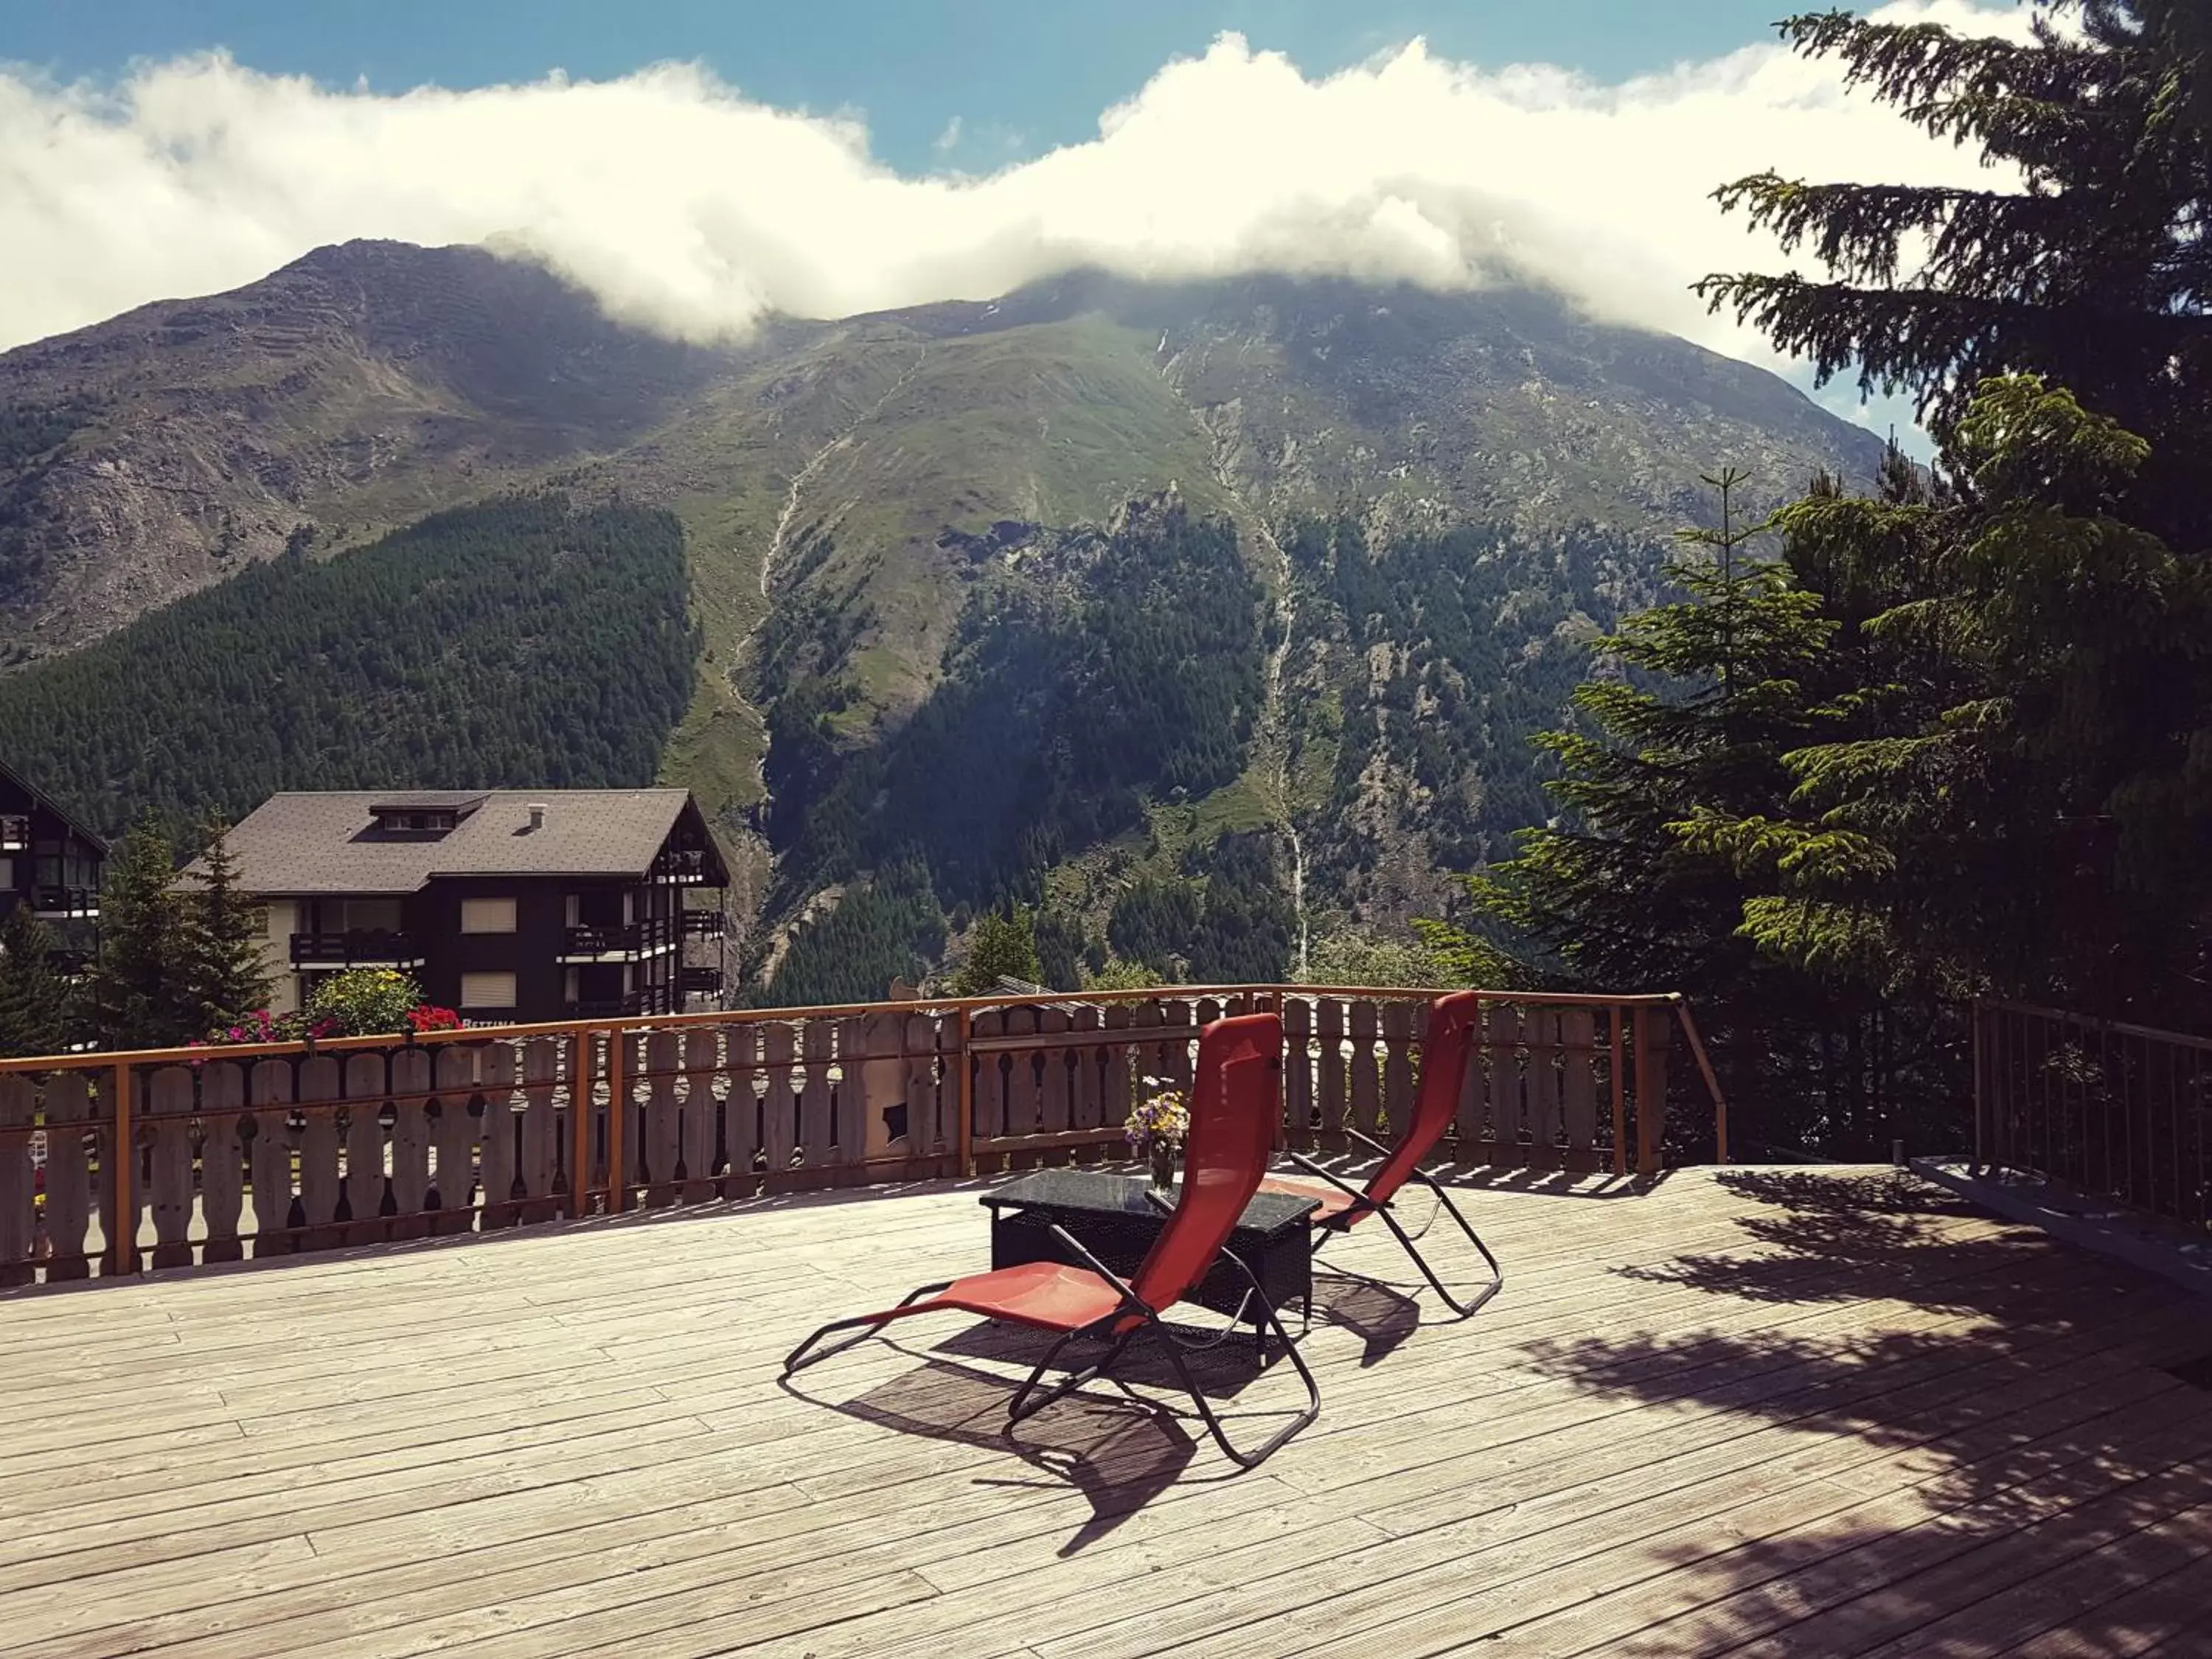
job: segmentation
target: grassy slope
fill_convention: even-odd
[[[1151,362],[1152,340],[1096,317],[891,348],[900,366],[884,399],[848,431],[849,441],[811,479],[793,527],[823,526],[836,538],[836,551],[807,578],[809,586],[839,592],[856,584],[876,620],[854,655],[862,700],[844,719],[855,737],[882,719],[900,717],[926,696],[964,592],[965,554],[938,544],[945,530],[973,535],[1003,520],[1060,526],[1107,520],[1130,497],[1177,484],[1197,512],[1221,512],[1227,504],[1212,478],[1206,435]]]

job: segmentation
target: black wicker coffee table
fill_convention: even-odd
[[[1024,1176],[981,1196],[981,1203],[992,1212],[992,1267],[995,1269],[1042,1261],[1085,1266],[1049,1230],[1056,1223],[1090,1249],[1103,1265],[1126,1279],[1133,1274],[1164,1223],[1166,1212],[1147,1196],[1148,1179],[1093,1170],[1050,1170]],[[1309,1312],[1311,1291],[1311,1217],[1319,1206],[1315,1200],[1262,1191],[1249,1200],[1226,1246],[1250,1268],[1272,1306],[1279,1310],[1296,1304]],[[1261,1322],[1245,1304],[1249,1285],[1233,1266],[1218,1260],[1188,1299],[1224,1314],[1247,1313],[1257,1339]]]

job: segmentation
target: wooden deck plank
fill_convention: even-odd
[[[14,1407],[0,1485],[0,1623],[26,1659],[294,1656],[797,1654],[1077,1659],[1205,1654],[1698,1652],[1765,1641],[1776,1651],[2070,1652],[2060,1620],[2069,1589],[2098,1601],[2097,1630],[2140,1652],[2178,1638],[2173,1619],[2212,1550],[2192,1460],[2212,1451],[2212,1402],[2160,1370],[2212,1350],[2212,1317],[2170,1291],[1883,1174],[1682,1171],[1649,1192],[1515,1171],[1481,1178],[1462,1196],[1507,1265],[1507,1291],[1471,1322],[1344,1284],[1304,1344],[1324,1389],[1323,1418],[1257,1474],[1239,1477],[1187,1425],[1107,1398],[1064,1402],[1007,1443],[1000,1424],[1019,1350],[980,1344],[959,1321],[936,1322],[777,1387],[779,1356],[808,1323],[981,1265],[981,1182],[751,1200],[0,1297],[0,1393]],[[1342,1263],[1411,1288],[1407,1266],[1385,1237],[1353,1236]],[[1290,1386],[1279,1369],[1241,1389],[1231,1409],[1264,1407]]]
[[[1443,1528],[1300,1568],[1292,1582],[1241,1585],[1229,1594],[1176,1598],[1157,1615],[1097,1625],[1074,1641],[1038,1643],[1046,1656],[1233,1655],[1255,1607],[1269,1607],[1300,1633],[1278,1651],[1334,1655],[1442,1653],[1467,1640],[1508,1632],[1508,1652],[1583,1651],[1577,1620],[1591,1604],[1635,1619],[1638,1600],[1620,1591],[1653,1571],[1644,1541],[1656,1539],[1668,1560],[1682,1565],[1697,1523],[1725,1542],[1811,1528],[1851,1502],[1802,1468],[1711,1483],[1619,1508],[1575,1504],[1511,1510],[1495,1522]],[[1530,1644],[1518,1627],[1540,1628],[1547,1610],[1564,1616],[1577,1634],[1572,1643]],[[1425,1604],[1428,1609],[1411,1620],[1391,1615]],[[1469,1595],[1465,1587],[1478,1578],[1486,1588]]]
[[[1983,1599],[1927,1620],[1867,1653],[1866,1659],[1963,1659],[1963,1656],[2012,1650],[2048,1632],[2069,1628],[2081,1634],[2094,1632],[2105,1652],[2130,1632],[2124,1613],[2114,1631],[2109,1605],[2196,1562],[2212,1558],[2212,1519],[2202,1506],[2186,1514],[2163,1519],[2103,1547],[2080,1553],[2069,1564],[2001,1587],[1993,1580]]]

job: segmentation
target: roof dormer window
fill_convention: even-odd
[[[483,796],[453,796],[411,797],[374,803],[368,809],[378,830],[385,834],[416,836],[439,836],[450,832],[482,804]]]

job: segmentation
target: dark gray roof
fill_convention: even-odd
[[[631,790],[473,792],[484,803],[442,836],[380,832],[370,809],[398,799],[422,799],[391,791],[292,793],[274,795],[231,830],[228,838],[241,890],[262,896],[412,892],[435,878],[514,875],[644,876],[691,799],[683,788]],[[529,807],[535,803],[546,807],[545,823],[535,831],[529,827]]]

